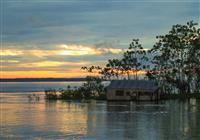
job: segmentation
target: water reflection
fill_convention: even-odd
[[[156,103],[146,102],[134,103],[136,102],[107,102],[101,101],[79,102],[54,101],[48,102],[41,100],[38,102],[32,102],[22,101],[21,96],[18,101],[15,97],[15,102],[6,100],[1,102],[1,126],[0,139],[70,139],[89,139],[94,140],[98,139],[100,140],[104,139],[113,140],[129,139],[144,140],[167,140],[165,139],[176,140],[178,139],[183,140],[196,140],[200,139],[200,108],[199,101],[193,99],[185,101],[178,101],[174,100]]]
[[[141,104],[129,103],[131,104],[125,103],[117,103],[113,102],[108,104],[108,111],[107,124],[111,127],[106,127],[108,134],[112,135],[117,138],[121,139],[125,138],[142,139],[153,139],[151,140],[160,139],[168,139],[173,140],[180,139],[184,140],[185,139],[195,139],[200,138],[197,121],[200,122],[197,120],[199,117],[199,106],[196,101],[195,105],[188,101],[184,102],[174,101],[167,101],[167,102],[156,104],[151,104],[145,103]]]

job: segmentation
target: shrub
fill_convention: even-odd
[[[45,99],[51,100],[55,100],[59,98],[58,97],[56,90],[45,90]]]

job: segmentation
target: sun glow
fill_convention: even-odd
[[[1,71],[0,74],[0,78],[48,78],[46,77],[55,78],[62,78],[67,77],[65,78],[78,77],[84,77],[88,75],[88,73],[82,71],[77,69],[73,69],[75,70],[65,71],[67,72],[59,71]]]
[[[66,65],[67,67],[67,65],[74,66],[78,66],[82,67],[81,66],[89,64],[91,62],[67,62],[63,61],[65,62],[53,61],[40,61],[42,62],[27,63],[21,64],[17,66],[22,67],[27,67],[25,68],[37,67],[57,67]]]

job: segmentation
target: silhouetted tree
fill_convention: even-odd
[[[196,89],[199,91],[198,77],[199,73],[198,74],[200,62],[200,29],[195,27],[198,24],[191,21],[184,25],[174,25],[167,35],[157,36],[158,41],[153,47],[151,51],[151,53],[156,53],[152,61],[154,65],[153,72],[148,72],[148,76],[155,79],[163,86],[163,90],[166,91],[166,89],[170,89],[170,90],[174,89],[174,91],[178,90],[180,94],[181,93],[191,93],[191,88],[192,86],[193,88],[192,89]]]
[[[134,75],[134,79],[138,79],[138,72],[144,70],[150,66],[145,63],[147,60],[148,62],[148,57],[146,56],[147,52],[147,51],[143,49],[142,45],[139,43],[139,39],[133,39],[133,40],[130,44],[130,46],[128,50],[123,54],[123,58],[122,61],[124,68],[127,73],[128,77],[129,80],[130,78],[129,79],[130,72]]]

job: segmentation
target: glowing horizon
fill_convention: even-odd
[[[85,72],[79,71],[81,72],[63,72],[47,71],[18,71],[16,72],[1,72],[1,76],[0,78],[12,79],[13,78],[81,78],[91,74]]]

